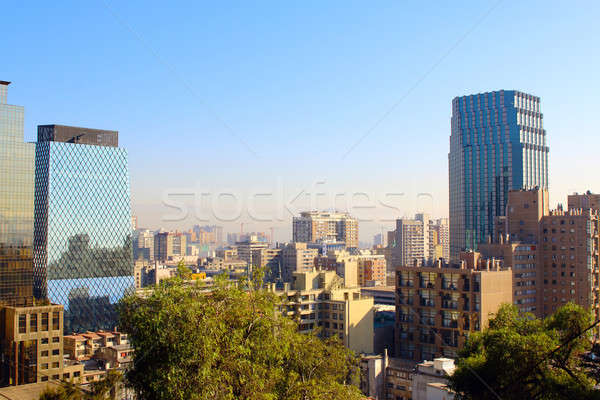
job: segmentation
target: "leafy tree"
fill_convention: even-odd
[[[589,329],[592,325],[591,313],[572,303],[568,303],[543,321],[527,313],[520,313],[514,305],[503,305],[484,331],[470,336],[465,347],[459,354],[456,371],[450,380],[450,386],[457,394],[456,399],[501,399],[505,400],[518,399],[600,399],[598,391],[593,390],[594,382],[589,373],[583,366],[581,355],[591,348]]]
[[[262,289],[259,271],[254,271],[252,280],[232,284],[219,277],[209,291],[198,282],[187,282],[180,276],[162,282],[149,297],[128,296],[120,303],[121,329],[129,334],[129,338],[135,350],[133,368],[127,373],[127,380],[142,399],[208,399],[212,400],[239,399],[265,400],[324,399],[361,399],[359,389],[351,384],[356,377],[358,359],[336,339],[322,340],[314,335],[300,334],[296,323],[278,312],[279,299],[272,293]]]

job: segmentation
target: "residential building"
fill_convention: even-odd
[[[115,330],[111,331],[105,331],[101,330],[96,332],[89,331],[84,333],[68,335],[64,335],[64,353],[70,360],[79,361],[84,361],[94,358],[101,349],[109,347],[120,346],[126,346],[131,348],[127,334]]]
[[[358,279],[359,275],[358,270],[358,256],[350,254],[347,250],[337,250],[335,251],[329,251],[326,255],[316,256],[314,259],[314,266],[319,270],[326,270],[333,271],[344,280],[344,287],[354,287],[359,286]]]
[[[311,271],[293,272],[293,282],[291,290],[287,283],[283,290],[276,290],[273,283],[271,289],[285,301],[279,308],[282,312],[298,321],[300,332],[309,333],[318,327],[322,328],[321,335],[327,337],[337,336],[346,347],[358,353],[368,354],[373,352],[374,320],[373,299],[361,295],[360,288],[344,288],[342,279],[333,271],[316,271],[313,267]]]
[[[371,254],[371,251],[361,251],[361,254],[357,256],[358,266],[358,286],[382,286],[386,285],[387,263],[384,255]]]
[[[580,209],[586,211],[590,209],[595,210],[600,210],[600,194],[594,194],[589,191],[585,192],[587,193],[581,194],[575,193],[568,196],[568,209]]]
[[[155,240],[154,233],[147,229],[143,229],[134,231],[133,242],[133,255],[134,261],[140,260],[154,261],[154,244]]]
[[[446,263],[450,262],[449,232],[449,224],[447,218],[442,218],[429,221],[429,256],[430,264],[441,258]]]
[[[448,388],[448,379],[455,371],[454,360],[445,358],[437,358],[432,361],[426,361],[419,363],[414,361],[388,357],[387,351],[379,355],[369,355],[361,357],[360,364],[360,387],[362,392],[371,399],[380,400],[388,399],[399,400],[417,399],[422,400],[450,400],[454,398],[453,394]]]
[[[295,242],[286,245],[282,248],[281,257],[281,280],[284,282],[292,282],[295,272],[308,272],[314,269],[315,258],[318,256],[318,249],[310,249],[307,247],[307,243]]]
[[[541,189],[509,191],[507,215],[496,219],[495,234],[499,240],[479,245],[483,255],[502,259],[505,266],[511,267],[513,271],[514,293],[513,303],[522,311],[532,312],[539,317],[544,317],[554,312],[559,307],[571,301],[593,311],[600,318],[599,289],[600,278],[597,253],[599,248],[600,210],[594,208],[596,195],[592,194],[569,196],[569,203],[573,208],[564,211],[560,206],[555,210],[549,211],[548,191]]]
[[[427,267],[401,266],[397,267],[396,297],[396,353],[398,357],[418,361],[440,357],[456,358],[458,351],[464,344],[469,333],[482,330],[487,324],[490,314],[496,312],[502,303],[512,303],[512,270],[503,267],[499,260],[484,260],[479,253],[462,253],[460,263],[443,264],[439,259],[435,266]]]
[[[178,232],[157,232],[154,237],[154,258],[158,261],[164,262],[169,261],[178,261],[186,256],[187,252],[187,238],[185,234]]]
[[[429,252],[429,237],[428,230],[424,226],[429,226],[428,221],[424,225],[423,219],[398,219],[396,223],[395,238],[393,242],[394,246],[392,250],[392,260],[394,266],[403,265],[426,265]]]
[[[62,379],[64,363],[63,358],[63,305],[47,304],[24,307],[8,306],[0,306],[0,323],[2,354],[0,365],[2,386],[9,386],[36,383]]]
[[[23,306],[32,304],[33,298],[33,235],[35,156],[35,145],[30,143],[24,143],[24,110],[22,106],[7,104],[7,94],[9,82],[0,80],[0,222],[0,304]]]
[[[450,257],[455,261],[463,250],[477,250],[479,243],[485,243],[494,233],[495,217],[505,215],[509,190],[536,188],[548,189],[548,157],[549,149],[546,143],[546,133],[544,129],[539,97],[513,90],[491,92],[453,98],[452,107],[449,165]]]
[[[433,400],[433,395],[442,395],[441,399],[445,399],[449,400],[453,399],[453,395],[447,387],[448,383],[448,377],[452,376],[455,370],[454,360],[446,358],[437,358],[432,361],[427,361],[417,364],[416,370],[413,375],[412,390],[412,400]]]
[[[311,212],[302,212],[299,217],[293,217],[293,242],[323,242],[327,243],[344,242],[347,248],[359,248],[358,225],[358,220],[346,213],[309,211]]]
[[[34,247],[34,293],[37,298],[48,298],[52,303],[64,305],[64,324],[66,332],[102,329],[112,329],[117,323],[116,303],[130,290],[134,287],[129,177],[127,151],[118,146],[118,132],[58,125],[44,125],[38,127],[38,141],[36,148]]]

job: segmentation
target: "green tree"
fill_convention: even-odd
[[[600,395],[593,388],[595,383],[583,365],[581,355],[591,348],[589,329],[592,325],[591,313],[572,303],[568,303],[544,320],[536,319],[532,314],[520,313],[514,305],[503,305],[489,323],[489,328],[470,336],[465,347],[459,354],[456,371],[450,380],[450,385],[457,394],[456,399],[501,399],[505,400],[518,399],[600,399]]]
[[[204,399],[216,400],[233,399],[273,400],[316,399],[361,399],[360,391],[350,383],[356,379],[358,359],[336,339],[322,340],[314,335],[300,334],[296,323],[278,312],[279,300],[275,295],[261,288],[260,271],[255,271],[251,281],[232,284],[219,277],[209,291],[199,283],[185,282],[181,276],[162,282],[148,297],[128,296],[120,304],[121,329],[127,333],[135,350],[133,367],[127,374],[127,380],[141,398],[173,400]]]

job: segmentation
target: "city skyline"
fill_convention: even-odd
[[[165,190],[182,188],[214,193],[229,191],[244,193],[276,190],[278,179],[285,184],[287,198],[321,180],[325,192],[405,193],[394,211],[380,207],[374,211],[394,219],[423,211],[438,217],[447,216],[447,156],[452,97],[503,89],[523,91],[541,97],[552,151],[550,161],[550,203],[564,202],[566,193],[600,190],[592,185],[593,146],[580,146],[588,141],[597,120],[593,109],[599,82],[582,78],[593,75],[599,55],[589,51],[598,29],[591,19],[599,5],[590,2],[587,14],[570,20],[576,11],[557,2],[553,8],[539,2],[522,5],[472,2],[454,6],[432,5],[420,10],[414,5],[387,5],[359,12],[344,4],[311,5],[293,10],[262,6],[226,10],[190,5],[184,18],[178,10],[161,10],[160,15],[135,4],[60,5],[56,7],[18,10],[0,29],[3,35],[18,40],[0,78],[13,81],[9,103],[26,106],[25,140],[34,140],[35,126],[46,122],[119,129],[124,148],[130,149],[133,209],[143,228],[173,228],[205,223],[192,217],[176,223],[161,220],[172,211],[162,203]],[[266,231],[274,225],[276,240],[291,239],[289,212],[284,221],[254,223],[247,230]],[[228,35],[216,38],[191,23],[194,16],[206,16],[214,24],[230,27]],[[181,30],[160,35],[150,26],[169,25],[174,19],[186,21]],[[361,241],[369,240],[382,224],[361,223]],[[223,223],[228,231],[238,231],[239,221],[252,222],[245,214],[236,221]],[[43,93],[62,93],[52,103],[45,101]],[[217,48],[229,48],[230,52],[211,59]],[[316,145],[329,153],[325,158],[312,151]],[[320,62],[310,66],[300,61],[318,57]],[[434,200],[417,199],[419,193],[430,193]],[[51,31],[45,23],[49,17],[56,21]],[[473,48],[490,49],[494,49],[473,55]],[[43,59],[46,68],[31,70]],[[68,34],[73,28],[82,33],[76,37]],[[578,152],[577,164],[568,156]],[[67,18],[77,26],[59,23]],[[519,29],[504,29],[508,22]],[[254,180],[245,179],[254,171]],[[333,16],[337,24],[327,24]],[[59,50],[52,41],[61,42]]]

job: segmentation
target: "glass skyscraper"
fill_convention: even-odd
[[[24,107],[7,104],[7,93],[10,82],[0,81],[0,303],[15,306],[22,306],[31,305],[33,298],[33,253],[32,249],[33,235],[34,187],[34,164],[35,144],[24,142]]]
[[[127,154],[126,150],[118,147],[118,132],[54,125],[38,126],[38,140],[35,153],[34,289],[36,297],[47,297],[53,303],[63,304],[65,308],[64,320],[65,332],[75,332],[114,328],[117,323],[116,304],[134,285],[131,236],[130,190]]]
[[[460,251],[467,249],[477,249],[478,244],[485,242],[494,234],[493,224],[496,216],[505,215],[509,190],[539,188],[548,189],[548,148],[546,144],[546,132],[543,128],[543,115],[540,110],[540,98],[532,95],[513,90],[507,91],[503,90],[453,98],[452,107],[449,165],[450,258],[456,259]]]

